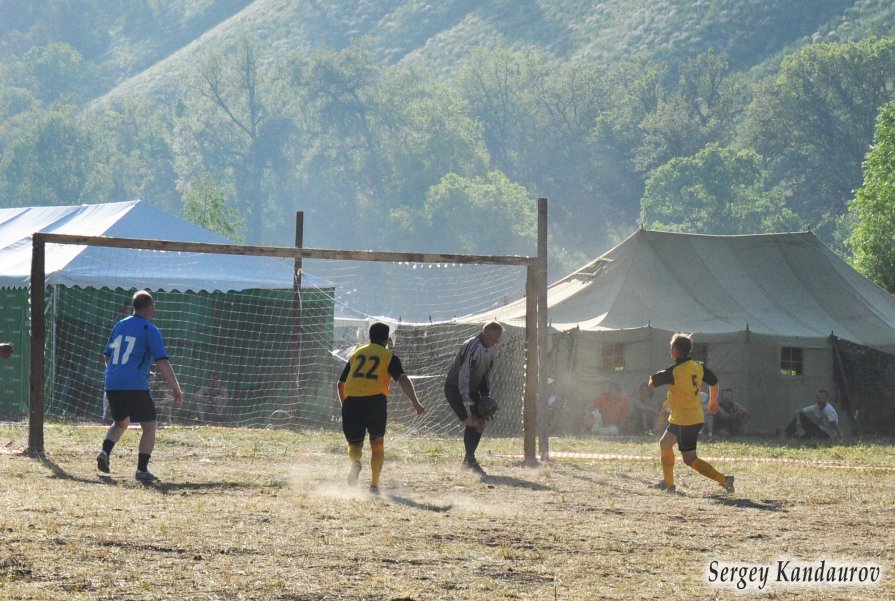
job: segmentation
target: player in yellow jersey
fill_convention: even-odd
[[[386,347],[390,330],[388,325],[376,321],[369,328],[370,343],[357,348],[352,354],[343,370],[338,383],[339,398],[342,404],[342,426],[348,445],[348,453],[351,463],[348,479],[348,485],[356,485],[361,467],[364,439],[369,432],[371,452],[371,493],[378,494],[380,476],[384,461],[384,439],[387,417],[387,404],[391,381],[396,380],[421,417],[426,411],[419,401],[412,383],[405,373],[397,356]]]
[[[690,336],[678,333],[672,337],[670,352],[674,364],[650,377],[649,388],[668,385],[667,402],[670,411],[668,427],[660,440],[661,460],[664,478],[656,487],[671,492],[676,490],[674,482],[674,444],[678,445],[684,463],[703,475],[715,481],[730,493],[734,493],[734,477],[721,474],[710,464],[698,458],[696,452],[698,435],[705,422],[700,393],[703,381],[710,386],[709,411],[717,411],[718,380],[715,374],[701,363],[690,358],[692,340]]]

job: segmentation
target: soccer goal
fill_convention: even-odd
[[[44,419],[94,424],[107,418],[103,400],[104,348],[113,325],[127,314],[134,290],[149,289],[156,301],[155,324],[159,327],[185,395],[184,404],[175,408],[162,377],[149,377],[160,423],[185,426],[276,427],[340,429],[340,408],[335,385],[347,357],[357,345],[366,343],[368,325],[377,320],[391,325],[390,347],[397,353],[429,412],[420,420],[397,387],[389,405],[390,438],[421,433],[440,435],[456,431],[459,423],[443,398],[444,376],[461,343],[478,332],[485,321],[496,318],[506,325],[491,385],[502,406],[488,432],[498,436],[523,437],[525,460],[535,462],[538,386],[538,300],[543,291],[545,257],[383,252],[194,243],[38,233],[33,236],[31,303],[29,431],[29,454],[44,453]]]

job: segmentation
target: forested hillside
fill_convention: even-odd
[[[846,257],[853,251],[846,241],[867,217],[848,208],[867,175],[861,169],[876,132],[878,116],[895,92],[895,4],[886,0],[663,0],[504,0],[500,1],[326,0],[43,0],[26,3],[0,0],[0,206],[88,203],[139,198],[248,242],[290,244],[294,210],[307,211],[306,243],[312,246],[523,253],[533,252],[534,197],[551,198],[551,276],[608,247],[638,226],[722,234],[811,228]]]

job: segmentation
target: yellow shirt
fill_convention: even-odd
[[[651,376],[650,383],[655,387],[663,385],[668,385],[667,402],[670,411],[669,423],[677,425],[693,425],[705,422],[700,393],[703,381],[712,386],[717,384],[717,376],[701,363],[688,357],[678,361],[673,365]]]
[[[393,352],[381,344],[369,343],[360,347],[353,352],[340,378],[345,384],[345,391],[347,396],[356,397],[363,397],[381,394],[388,397],[391,383],[393,377],[399,377],[403,372],[400,362]]]

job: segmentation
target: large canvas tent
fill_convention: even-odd
[[[831,390],[839,413],[854,417],[862,402],[847,383],[855,374],[846,373],[837,341],[848,341],[848,348],[866,349],[878,359],[895,350],[895,298],[856,272],[810,232],[760,235],[725,236],[670,233],[641,229],[601,256],[548,287],[551,350],[548,368],[567,397],[565,424],[580,423],[593,398],[615,383],[630,399],[650,373],[669,364],[668,342],[673,331],[695,333],[696,352],[719,376],[723,387],[733,387],[735,398],[752,411],[751,431],[772,433],[784,427],[796,409],[811,403],[818,388]],[[486,315],[520,326],[525,312],[520,302]],[[892,399],[876,399],[876,410],[886,415],[868,415],[865,404],[863,420],[892,419]]]
[[[180,360],[186,380],[203,377],[206,363],[215,359],[199,349],[210,348],[213,341],[207,339],[215,329],[216,309],[224,303],[234,308],[250,299],[279,307],[287,316],[293,300],[293,261],[273,258],[195,253],[143,251],[51,244],[46,249],[46,284],[50,293],[48,305],[48,359],[57,362],[84,362],[82,371],[100,371],[101,346],[122,305],[134,289],[149,289],[169,307],[193,318],[190,344],[182,343],[192,356]],[[0,364],[0,413],[13,417],[27,409],[29,293],[33,233],[37,232],[227,244],[233,244],[229,239],[139,201],[73,206],[11,208],[0,210],[0,293],[4,317],[0,325],[0,338],[12,341],[18,349],[13,358]],[[322,323],[314,331],[332,330],[333,307],[329,282],[304,274],[302,281],[304,311]],[[66,413],[69,394],[88,395],[99,400],[98,381],[89,386],[82,383],[62,382],[62,389],[51,391],[50,410]],[[62,344],[76,335],[81,338],[77,353],[88,356],[71,356],[73,351]],[[245,371],[249,377],[263,373],[246,364]],[[245,346],[242,350],[251,355],[251,339],[238,341]],[[164,329],[167,312],[161,310],[158,321]]]

